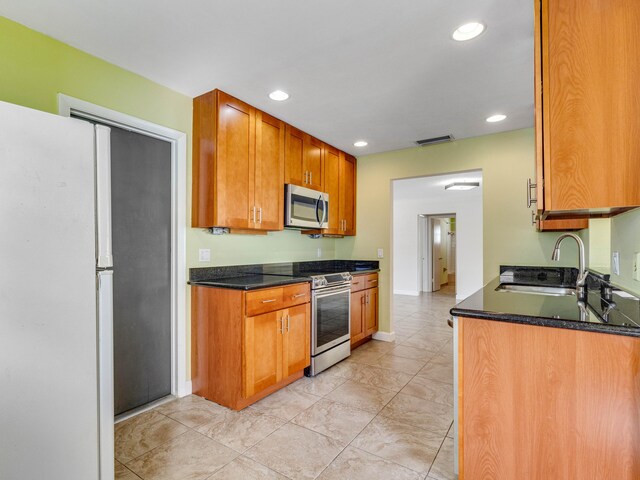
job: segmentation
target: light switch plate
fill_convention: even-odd
[[[613,252],[612,257],[612,273],[615,275],[619,275],[620,269],[619,252],[615,251],[617,252]]]
[[[383,250],[382,248],[378,248],[377,251],[377,258],[381,259],[384,258]]]
[[[632,278],[637,281],[640,281],[640,254],[639,252],[635,252],[633,256],[633,263]]]
[[[210,262],[211,260],[211,250],[209,249],[199,249],[199,262]]]

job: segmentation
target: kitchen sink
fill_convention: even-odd
[[[519,293],[525,293],[541,295],[556,296],[575,296],[576,292],[575,288],[560,287],[552,286],[519,285],[515,284],[500,284],[496,289],[496,291]]]

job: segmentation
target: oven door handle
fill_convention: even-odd
[[[339,285],[341,286],[323,288],[319,290],[313,290],[312,293],[314,298],[321,298],[334,295],[346,293],[350,293],[351,289],[351,285],[350,284],[346,285]]]

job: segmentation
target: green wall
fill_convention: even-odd
[[[391,243],[391,181],[397,179],[481,169],[483,173],[483,202],[484,282],[497,277],[500,264],[577,266],[577,249],[574,242],[563,243],[561,263],[552,263],[550,258],[557,233],[537,233],[531,223],[531,210],[526,207],[526,179],[534,177],[534,133],[532,128],[479,137],[426,147],[420,147],[366,156],[358,158],[357,213],[357,237],[345,240],[336,244],[336,257],[374,259],[378,248],[384,248],[385,258],[381,261],[380,330],[391,332],[390,314],[392,282]]]

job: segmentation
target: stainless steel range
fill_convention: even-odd
[[[332,274],[311,275],[312,280],[311,287],[312,299],[311,364],[305,373],[309,376],[313,376],[342,360],[350,355],[350,293],[352,276],[348,273],[330,273]]]

